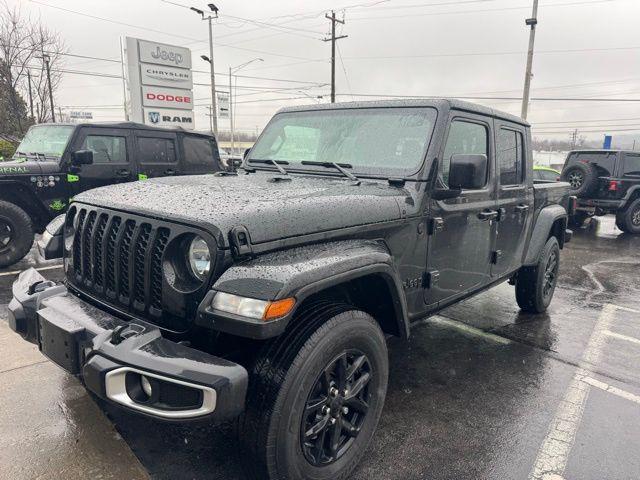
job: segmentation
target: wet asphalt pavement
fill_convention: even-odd
[[[388,396],[378,431],[366,456],[351,478],[359,480],[398,479],[611,479],[630,480],[640,478],[640,238],[621,233],[614,227],[612,218],[604,217],[577,231],[572,242],[563,250],[559,286],[549,311],[543,315],[525,315],[518,311],[512,287],[505,284],[450,308],[414,328],[410,342],[390,340],[391,362]],[[242,479],[241,464],[252,460],[241,456],[227,426],[160,424],[103,404],[99,405],[153,479]],[[0,276],[0,317],[4,319],[13,275]],[[53,387],[68,388],[68,376],[60,372],[46,379]],[[62,271],[54,268],[44,274],[58,280]],[[34,407],[30,415],[37,417],[47,414]],[[20,439],[1,439],[0,444],[16,442]],[[87,441],[100,441],[96,436],[89,436]],[[54,400],[64,403],[64,396]],[[41,395],[49,395],[49,387]]]

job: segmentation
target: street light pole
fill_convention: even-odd
[[[526,70],[524,87],[521,114],[522,119],[526,120],[528,112],[528,107],[530,95],[530,88],[532,73],[532,66],[534,49],[535,35],[537,20],[538,0],[533,0],[533,5],[532,18],[526,19],[525,23],[530,26],[530,33],[528,51]]]
[[[214,136],[218,137],[217,112],[215,78],[214,64],[213,49],[213,28],[212,21],[213,17],[210,15],[208,16],[209,34],[210,72],[211,82],[212,111],[211,122],[211,126]]]
[[[45,63],[47,78],[47,85],[48,85],[50,105],[52,118],[52,123],[56,123],[54,103],[53,98],[51,82],[50,69],[50,56],[46,54],[42,57]]]
[[[265,61],[261,58],[256,58],[235,67],[229,67],[229,107],[230,125],[231,147],[231,154],[235,153],[235,110],[233,104],[232,79],[232,73],[241,69],[256,61]]]

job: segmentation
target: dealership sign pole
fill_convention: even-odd
[[[187,48],[127,37],[124,44],[126,63],[126,74],[128,89],[128,105],[129,118],[133,121],[156,126],[180,126],[187,129],[195,129],[193,106],[193,85],[191,53]]]

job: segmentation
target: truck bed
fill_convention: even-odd
[[[568,212],[569,206],[569,184],[566,182],[534,182],[534,188],[535,210],[538,211],[548,205],[557,204],[561,204]]]

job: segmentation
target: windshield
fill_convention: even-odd
[[[73,126],[53,125],[40,125],[31,127],[17,148],[15,156],[37,154],[60,157],[63,153],[74,128]]]
[[[302,167],[301,162],[334,162],[351,166],[354,170],[375,173],[397,172],[402,169],[404,174],[415,173],[421,165],[431,136],[437,113],[434,108],[384,108],[326,110],[282,113],[275,116],[251,150],[247,160],[272,160],[286,162],[296,168]]]

